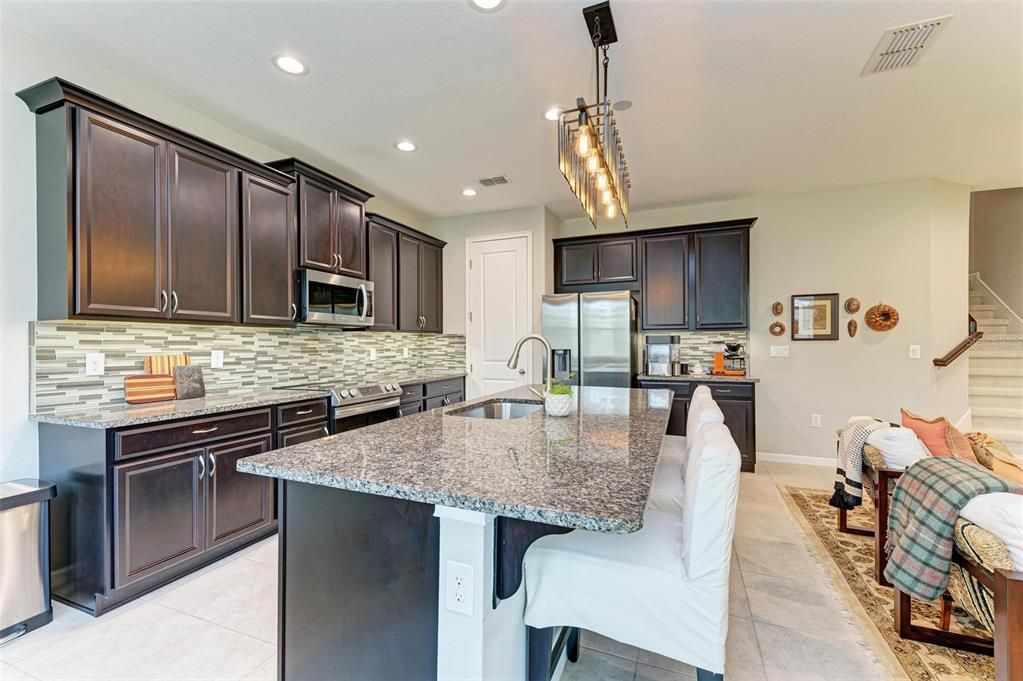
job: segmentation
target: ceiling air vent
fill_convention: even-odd
[[[485,187],[490,187],[508,184],[510,180],[505,176],[501,175],[487,178],[482,178],[478,180],[479,184]]]
[[[912,66],[918,62],[921,56],[930,46],[940,32],[951,19],[951,15],[889,29],[883,34],[874,51],[868,60],[860,75],[867,75]]]

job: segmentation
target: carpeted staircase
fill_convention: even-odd
[[[970,287],[970,314],[977,320],[978,329],[986,334],[971,350],[969,356],[969,400],[972,413],[972,430],[985,432],[1002,441],[1018,456],[1023,457],[1023,334],[1008,334],[1010,320],[996,318],[997,308],[982,289]]]

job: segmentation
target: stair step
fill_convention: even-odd
[[[973,349],[969,355],[970,368],[1006,368],[1023,369],[1023,347],[1016,349]]]
[[[985,319],[994,319],[995,313],[995,305],[977,305],[971,304],[969,307],[969,311],[972,316],[979,321]]]
[[[1018,377],[1023,378],[1023,369],[1006,368],[998,367],[994,368],[978,367],[971,366],[969,372],[971,376],[1004,377]]]
[[[968,393],[971,398],[978,397],[987,397],[1005,399],[1012,399],[1023,400],[1023,386],[980,386],[971,384],[968,389]]]
[[[1023,400],[1020,400],[1019,405],[1015,407],[977,407],[971,409],[974,416],[996,418],[1015,418],[1023,420]]]

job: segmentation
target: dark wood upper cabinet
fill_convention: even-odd
[[[275,325],[290,325],[298,317],[295,296],[295,235],[293,194],[290,188],[244,173],[242,179],[243,321],[247,323]]]
[[[299,222],[302,226],[299,235],[299,266],[335,272],[337,263],[334,233],[335,216],[334,203],[334,191],[326,184],[304,176],[298,176]]]
[[[646,330],[669,329],[681,329],[688,327],[688,245],[690,234],[676,234],[667,236],[645,237],[641,239],[643,263],[641,314],[641,327]]]
[[[440,333],[443,325],[442,314],[442,249],[431,244],[423,243],[420,249],[420,285],[419,289],[420,303],[420,312],[422,321],[421,330],[425,332]]]
[[[394,331],[398,329],[398,274],[397,270],[398,256],[398,236],[395,231],[370,219],[367,226],[367,278],[374,283],[374,330],[385,330]]]
[[[361,279],[365,277],[366,272],[365,255],[365,208],[363,202],[351,199],[338,192],[336,201],[337,223],[336,236],[339,259],[339,265],[338,269],[341,273]]]
[[[420,253],[423,242],[403,234],[399,237],[398,260],[399,265],[398,278],[399,287],[398,296],[398,330],[403,331],[420,331],[420,276],[421,268]]]
[[[560,284],[566,286],[596,283],[598,271],[597,266],[597,243],[587,243],[585,244],[575,244],[562,246],[560,250]]]
[[[234,167],[183,147],[168,144],[169,181],[168,223],[170,239],[170,314],[177,319],[230,322],[238,322],[238,246],[239,230],[238,207],[238,172]]]
[[[694,289],[695,329],[746,328],[748,324],[749,257],[748,253],[749,229],[734,229],[721,231],[701,232],[694,234],[695,266]]]
[[[598,271],[597,282],[602,283],[637,281],[637,263],[636,242],[634,238],[625,239],[604,241],[599,243],[597,253]]]
[[[200,448],[146,459],[136,463],[113,466],[114,548],[114,586],[118,588],[171,566],[188,560],[205,550],[204,516],[205,512],[204,450]]]
[[[157,136],[92,112],[79,111],[76,151],[76,170],[78,205],[73,251],[75,255],[74,314],[149,318],[167,317],[170,293],[167,288],[168,232],[166,226],[166,144]],[[39,204],[49,199],[40,193]]]
[[[225,442],[206,449],[208,488],[207,524],[207,546],[212,547],[229,542],[240,536],[268,526],[273,523],[273,479],[237,472],[236,467],[238,460],[272,450],[270,433],[255,438]]]

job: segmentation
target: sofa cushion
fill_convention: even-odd
[[[929,453],[915,432],[908,428],[889,427],[891,428],[880,428],[871,432],[867,439],[868,445],[882,457],[884,468],[903,470],[921,458],[926,457]],[[864,447],[864,456],[867,457],[866,448]]]
[[[972,432],[964,434],[969,442],[976,458],[979,463],[990,470],[993,470],[994,452],[998,451],[1008,456],[1012,456],[1011,452],[1006,445],[997,439],[983,432]]]
[[[938,417],[934,419],[926,419],[905,409],[901,409],[901,425],[912,430],[924,444],[932,456],[951,456],[976,461],[973,451],[965,437],[950,422],[946,417]]]

